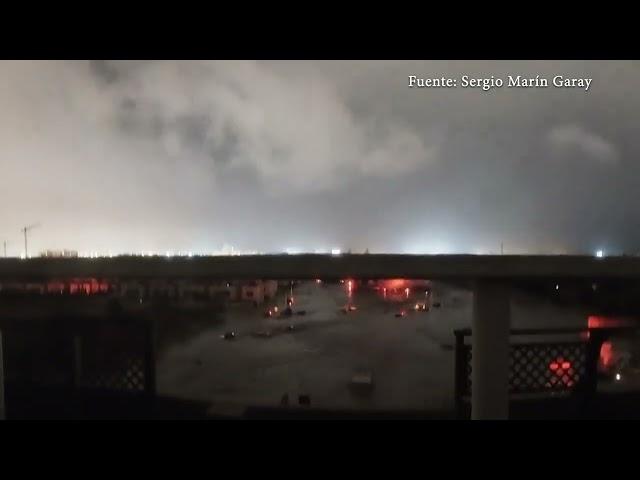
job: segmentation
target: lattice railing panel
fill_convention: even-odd
[[[141,392],[145,391],[145,367],[144,356],[131,354],[121,354],[115,356],[108,361],[84,363],[82,373],[82,386],[86,387],[121,391],[136,392]]]
[[[568,342],[564,343],[544,343],[511,345],[511,358],[509,381],[509,388],[511,393],[534,393],[571,390],[577,386],[586,373],[586,342]]]
[[[513,344],[510,347],[509,390],[510,394],[528,394],[559,391],[568,391],[574,389],[586,375],[587,343],[583,342],[556,342],[554,343]],[[461,385],[461,394],[467,396],[471,394],[472,374],[472,350],[470,345],[464,345],[464,358],[463,372],[464,378]]]

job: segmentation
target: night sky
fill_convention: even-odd
[[[143,251],[211,253],[232,246],[239,250],[267,252],[341,250],[410,253],[498,253],[503,241],[505,253],[590,253],[600,248],[610,253],[640,253],[640,175],[638,129],[640,70],[638,62],[462,62],[351,61],[125,62],[20,62],[0,61],[0,240],[8,240],[8,255],[22,254],[21,226],[42,222],[29,236],[33,254],[46,248],[118,253]],[[506,77],[510,75],[593,78],[589,89],[475,89],[407,88],[407,76],[432,77]]]

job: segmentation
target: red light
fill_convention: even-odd
[[[588,319],[588,327],[589,329],[594,328],[600,328],[604,322],[603,322],[601,318],[596,316],[589,316]]]
[[[614,328],[628,326],[633,324],[633,319],[625,317],[616,317],[600,316],[590,315],[588,318],[588,328]]]
[[[567,374],[567,373],[571,368],[571,362],[567,361],[562,358],[558,358],[556,361],[552,361],[549,365],[550,370],[556,374],[565,385],[571,386],[573,383]],[[557,383],[555,377],[552,377],[550,381],[553,384]]]
[[[613,358],[613,350],[611,342],[607,341],[603,343],[600,352],[600,360],[603,367],[608,367],[612,364]]]

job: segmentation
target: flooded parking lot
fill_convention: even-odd
[[[265,310],[277,304],[281,311],[286,305],[286,292],[280,292],[277,299],[258,308],[247,304],[231,304],[221,323],[213,323],[196,336],[181,340],[160,354],[157,366],[158,391],[162,394],[211,402],[213,412],[237,413],[248,405],[277,406],[285,396],[291,404],[297,404],[300,395],[308,396],[312,406],[320,408],[431,410],[450,410],[453,404],[454,329],[470,327],[472,311],[472,295],[469,290],[442,283],[433,283],[434,302],[442,305],[427,311],[415,311],[415,303],[424,301],[424,290],[413,292],[405,302],[395,303],[387,301],[377,292],[361,287],[353,289],[352,300],[355,310],[345,314],[340,310],[350,301],[345,284],[305,282],[296,285],[294,311],[292,317],[265,317]],[[586,313],[577,308],[562,308],[524,294],[514,294],[512,302],[512,327],[584,326]],[[363,391],[351,388],[354,375],[369,377],[373,387]],[[234,332],[233,338],[223,339],[225,333]],[[407,311],[405,316],[395,316],[402,310]],[[294,315],[303,309],[306,315]]]

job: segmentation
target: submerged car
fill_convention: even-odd
[[[225,340],[231,340],[235,339],[236,335],[236,334],[234,331],[230,331],[223,334],[221,338],[222,338]]]
[[[252,336],[256,337],[257,338],[271,338],[272,336],[272,332],[269,330],[261,330],[263,331],[258,331],[253,333]]]
[[[374,388],[373,375],[371,371],[359,369],[359,370],[354,371],[349,384],[350,389],[355,393],[360,394],[370,394]]]
[[[415,304],[414,309],[417,311],[428,311],[428,308],[425,302],[419,302]]]

